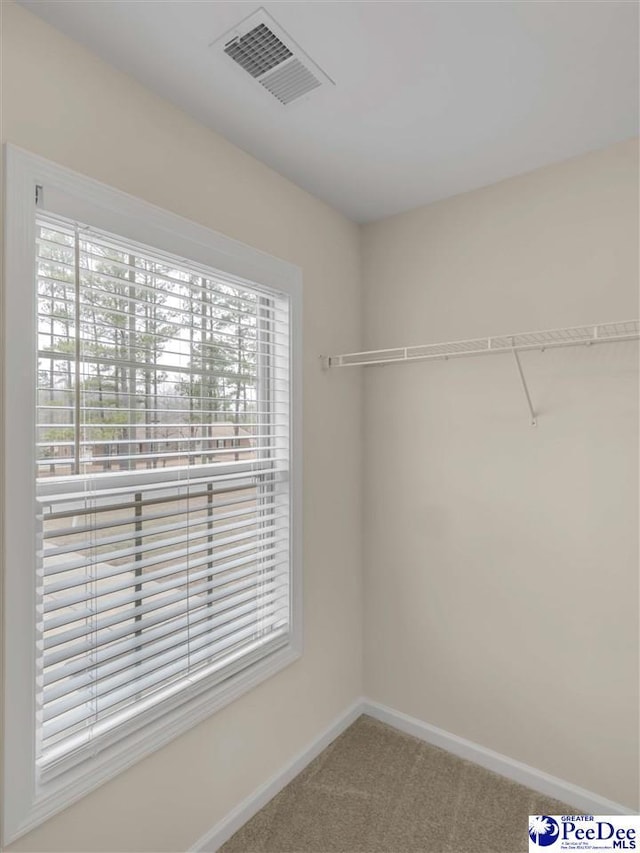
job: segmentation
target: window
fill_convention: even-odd
[[[288,301],[69,219],[41,213],[36,219],[38,357],[36,399],[36,494],[41,547],[39,560],[42,651],[39,661],[41,719],[36,758],[43,772],[82,756],[82,748],[154,705],[213,672],[223,679],[228,670],[287,642],[289,626],[288,449]],[[230,450],[213,453],[220,435],[229,435]]]
[[[5,434],[7,535],[7,646],[6,743],[5,773],[7,840],[13,838],[296,658],[300,650],[300,554],[297,512],[299,435],[299,274],[296,268],[13,149],[9,152],[7,257]],[[12,203],[29,213],[17,226]],[[15,774],[25,782],[15,795]],[[27,698],[20,715],[14,705]],[[12,367],[23,376],[15,383]]]

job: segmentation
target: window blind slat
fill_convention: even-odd
[[[223,584],[206,582],[202,584],[203,590],[208,594],[207,604],[211,606],[223,603],[236,594],[253,590],[257,590],[259,585],[267,587],[273,586],[279,572],[276,566],[272,566],[261,573],[260,579],[256,578],[255,572],[251,571],[241,579],[234,582],[227,581]],[[110,674],[126,665],[122,663],[121,658],[106,664],[100,665],[92,664],[77,675],[69,676],[66,670],[60,668],[59,673],[60,678],[56,680],[49,679],[48,684],[44,691],[45,701],[51,701],[65,694],[90,682],[99,680],[103,673]],[[54,674],[56,670],[52,669],[50,674]],[[88,619],[94,614],[89,613]]]
[[[175,661],[168,671],[149,670],[148,674],[139,676],[137,672],[135,680],[100,693],[98,699],[94,697],[81,706],[54,717],[43,724],[43,737],[47,739],[79,723],[90,719],[101,712],[125,700],[143,693],[149,689],[163,683],[174,675],[176,666]],[[243,615],[219,630],[211,630],[209,636],[204,638],[203,648],[198,655],[198,641],[188,640],[195,646],[189,655],[184,655],[178,659],[179,668],[188,673],[192,668],[193,663],[214,656],[211,647],[212,643],[221,641],[220,646],[233,645],[240,634],[244,637],[254,639],[256,634],[255,619],[250,607],[246,607]],[[274,627],[280,622],[286,608],[276,609],[264,620],[269,627]],[[93,701],[96,705],[96,710],[91,714],[90,707]],[[235,629],[230,633],[225,633],[231,623]]]
[[[110,645],[139,632],[149,632],[159,625],[163,625],[163,633],[167,634],[171,633],[173,624],[183,618],[190,617],[195,613],[201,613],[204,608],[208,610],[208,600],[206,595],[186,596],[176,604],[141,615],[140,620],[136,621],[136,614],[130,615],[125,622],[120,621],[113,626],[75,636],[63,646],[56,645],[49,651],[45,651],[43,658],[45,668],[81,655],[97,652],[101,647]],[[202,618],[210,618],[208,614]]]
[[[158,472],[166,478],[159,482],[151,482],[146,478],[151,477],[157,479],[156,472],[146,472],[146,476],[138,478],[134,489],[128,481],[119,487],[115,479],[94,477],[61,479],[52,484],[43,482],[36,501],[42,506],[75,503],[91,499],[95,501],[122,495],[128,497],[133,507],[135,493],[163,492],[165,496],[145,498],[145,501],[166,502],[172,499],[177,500],[182,496],[194,494],[200,496],[199,487],[213,485],[214,493],[254,489],[258,485],[270,485],[276,478],[273,462],[260,459],[249,462],[226,463],[224,467],[230,469],[223,474],[216,474],[213,465],[188,467]],[[49,491],[49,486],[60,486],[60,490]],[[73,513],[82,511],[82,507],[73,506]],[[90,511],[99,511],[101,507],[97,506]],[[84,511],[89,512],[90,508],[86,506]],[[64,490],[68,486],[75,487]],[[59,513],[51,513],[57,517]],[[109,511],[113,508],[108,505]]]
[[[214,513],[215,520],[219,521],[246,515],[256,511],[253,505],[219,514],[218,509],[254,502],[253,498],[249,496],[241,496],[222,501],[212,501],[206,505]],[[81,535],[95,528],[90,524],[79,524],[72,527],[62,527],[49,530],[43,536],[43,540],[53,540],[72,535]],[[165,519],[175,517],[175,509],[172,508],[161,512],[157,510],[148,512],[145,516],[146,522],[151,523]],[[131,524],[130,516],[111,520],[108,525],[112,529]],[[268,497],[261,496],[261,507],[266,508],[273,505],[276,497],[271,491]],[[165,525],[166,529],[173,529],[182,525],[181,521],[179,524]],[[209,497],[209,491],[203,491],[200,496]],[[145,507],[149,510],[150,506],[148,502]],[[162,531],[163,527],[159,527],[158,532]],[[132,505],[135,506],[135,500]]]
[[[102,564],[97,564],[95,569],[96,577],[89,573],[69,574],[62,579],[43,586],[46,595],[87,586],[95,583],[97,576],[100,580],[117,579],[114,583],[104,587],[104,594],[129,586],[132,582],[132,573],[136,569],[129,567],[123,569],[116,567],[102,568]],[[205,555],[194,559],[187,553],[188,559],[146,573],[145,580],[153,580],[170,575],[182,575],[188,571],[192,572],[200,566],[205,565],[213,571],[222,566],[228,565],[228,560],[241,554],[245,555],[256,550],[256,542],[250,542],[245,544],[226,549],[221,555]],[[160,558],[148,566],[159,565],[167,563]],[[85,591],[84,595],[90,594]]]
[[[68,658],[58,664],[48,667],[44,673],[42,681],[45,688],[58,681],[81,672],[91,671],[96,667],[108,662],[122,659],[129,660],[131,656],[138,648],[140,644],[136,638],[126,637],[106,646],[96,649],[89,659],[84,653],[75,658]],[[286,560],[275,560],[266,561],[261,568],[267,580],[270,573],[276,571],[285,578]],[[159,628],[151,628],[146,631],[145,641],[148,647],[167,638],[164,630],[161,625]],[[256,574],[255,569],[250,574]]]
[[[119,596],[103,596],[96,598],[92,604],[93,609],[82,607],[65,608],[55,616],[44,620],[44,633],[58,630],[69,625],[83,620],[96,619],[104,614],[117,612],[119,608],[133,604],[137,605],[130,613],[128,618],[134,618],[139,610],[159,608],[174,600],[179,600],[184,595],[181,589],[176,590],[175,580],[161,583],[146,584],[146,588],[125,593]],[[189,580],[189,594],[208,593],[216,588],[213,584],[213,575],[207,575],[206,579]],[[228,581],[223,579],[216,586],[225,585],[225,596],[236,589],[227,588]],[[245,588],[252,585],[253,581],[238,588]],[[249,573],[253,579],[254,570]]]
[[[63,595],[55,598],[51,596],[45,607],[45,613],[49,613],[61,608],[67,608],[87,600],[88,596],[84,587],[93,582],[89,576],[84,576],[83,581],[75,586],[69,586]],[[197,580],[207,574],[221,575],[238,567],[256,563],[256,555],[252,553],[232,560],[226,560],[213,565],[206,557],[200,562],[207,567],[196,572],[193,567],[190,570],[192,580]],[[96,594],[90,597],[97,600],[100,596],[105,597],[117,592],[129,589],[132,585],[132,579],[129,572],[124,578],[115,575],[109,576],[117,578],[115,582],[108,585],[101,583]],[[178,571],[170,566],[145,575],[145,582],[158,580],[176,575]],[[282,543],[278,545],[266,546],[260,550],[261,559],[270,556],[287,552],[287,545]],[[253,549],[245,547],[236,549],[236,555]],[[180,571],[184,572],[184,567]]]
[[[148,525],[140,530],[141,537],[152,543],[144,545],[145,550],[165,547],[173,543],[168,539],[155,539],[166,534],[183,530],[183,536],[175,539],[180,542],[188,532],[190,541],[205,537],[217,536],[233,530],[239,531],[247,527],[255,528],[258,523],[255,517],[255,510],[246,510],[241,514],[249,517],[244,520],[225,524],[220,523],[225,520],[211,513],[202,517],[189,518],[177,523],[149,526],[149,517],[141,516],[141,523]],[[75,539],[72,543],[62,546],[47,547],[43,555],[45,560],[63,555],[94,548],[97,544],[94,538],[81,540]],[[134,536],[129,530],[100,537],[99,544],[101,548],[131,541]],[[260,520],[262,525],[284,517],[274,510],[272,505],[271,511],[262,513]],[[132,554],[141,553],[142,544],[130,550]],[[199,515],[208,512],[208,506],[196,510]],[[133,526],[131,520],[126,520],[127,527]],[[105,532],[113,529],[111,525],[104,528]],[[110,559],[114,558],[114,552],[110,552]],[[71,528],[72,534],[77,535]]]
[[[253,522],[236,525],[231,528],[241,531],[222,538],[218,535],[224,531],[214,529],[212,521],[208,529],[196,532],[194,528],[208,522],[200,519],[185,525],[182,535],[165,538],[153,538],[141,528],[127,537],[128,542],[132,539],[144,540],[127,548],[109,549],[109,561],[115,561],[134,556],[134,561],[118,565],[124,571],[142,570],[156,563],[160,560],[179,559],[190,554],[195,554],[207,548],[218,550],[227,544],[237,542],[274,528],[273,520],[269,525],[263,517],[258,521],[254,518]],[[45,578],[93,565],[99,561],[98,557],[81,554],[74,559],[63,562],[53,562],[49,553],[45,551]],[[109,542],[99,538],[85,544],[92,552],[105,547]],[[143,553],[147,554],[162,548],[163,554],[143,558]],[[173,551],[165,551],[175,545],[186,546]],[[260,525],[258,530],[253,529],[256,524]],[[81,546],[77,546],[76,552],[82,550]],[[205,508],[199,512],[207,512]],[[136,523],[142,525],[142,520]],[[202,538],[208,541],[202,543]]]
[[[130,683],[135,685],[134,693],[138,688],[140,677],[161,668],[164,662],[180,658],[187,659],[194,649],[195,638],[190,633],[188,645],[181,641],[169,650],[145,656],[141,654],[135,655],[136,663],[104,677],[90,679],[88,687],[69,689],[56,700],[47,695],[43,721],[47,722],[93,699],[98,695],[102,697],[112,691]],[[246,597],[237,600],[237,604],[225,614],[226,618],[210,617],[207,630],[212,631],[216,628],[236,625],[241,618],[244,624],[255,620],[245,618],[255,610],[255,604]],[[261,605],[263,616],[261,622],[274,623],[283,609],[286,599],[286,592],[274,590],[272,584]],[[207,643],[211,637],[205,636],[204,639]],[[141,641],[140,648],[144,651],[144,645]],[[197,623],[190,627],[196,627]]]
[[[55,537],[60,541],[64,541],[87,532],[88,522],[93,518],[100,519],[94,528],[96,532],[115,530],[119,527],[135,523],[127,514],[128,510],[139,509],[141,502],[133,500],[130,504],[122,502],[108,511],[119,515],[116,519],[109,519],[103,504],[93,509],[88,508],[71,516],[68,512],[51,513],[41,517],[48,523],[59,521],[66,523],[70,517],[81,519],[83,523],[78,525],[79,531],[65,527],[50,531],[46,538],[50,540]],[[142,507],[148,511],[138,514],[141,524],[143,519],[148,525],[167,518],[182,518],[195,519],[205,511],[207,505],[184,509],[181,505],[177,506],[167,499],[153,503],[149,502]],[[265,496],[243,497],[242,504],[253,503],[251,509],[244,510],[241,514],[246,515],[251,511],[255,512],[258,499],[263,512],[277,505],[278,495],[276,490],[268,489]],[[198,494],[198,500],[204,499],[213,492]],[[159,511],[159,508],[168,504],[172,506],[171,510]],[[58,537],[59,532],[66,529],[71,532]],[[216,516],[212,510],[211,518],[215,524]],[[47,544],[47,549],[51,546]]]
[[[131,275],[147,275],[155,278],[158,283],[181,288],[186,292],[201,292],[203,288],[202,283],[193,281],[194,278],[203,278],[189,271],[183,278],[156,270],[133,266],[109,254],[109,245],[105,243],[100,246],[99,241],[80,241],[81,269],[81,276],[109,277],[115,279],[116,283],[129,282]],[[70,258],[72,247],[36,240],[36,244],[44,249],[40,251],[39,256],[44,265],[64,270],[71,279],[75,276],[75,266]],[[244,296],[234,285],[206,276],[204,278],[206,292],[213,294],[227,302],[235,302],[241,305],[254,306],[261,295],[257,292]],[[133,247],[130,254],[154,264],[142,249]],[[103,269],[99,270],[90,266],[93,260],[103,265]],[[113,269],[119,269],[125,274],[121,276],[113,275]],[[51,252],[62,254],[64,258],[49,257]],[[105,270],[104,266],[111,268],[111,274]],[[174,272],[180,265],[175,263]],[[97,252],[101,248],[105,254]]]
[[[59,629],[45,629],[43,645],[45,652],[64,645],[65,657],[72,652],[69,644],[75,641],[90,641],[93,647],[97,647],[103,642],[110,642],[115,636],[115,632],[119,629],[124,634],[131,630],[142,631],[155,621],[168,620],[177,614],[196,608],[200,602],[207,602],[211,600],[207,593],[208,583],[199,578],[197,583],[186,576],[182,583],[187,589],[186,595],[182,588],[176,587],[173,592],[162,594],[153,588],[147,590],[145,595],[142,590],[133,607],[116,608],[106,605],[98,612],[94,613],[81,624],[63,631]]]

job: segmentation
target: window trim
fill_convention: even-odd
[[[13,841],[298,659],[302,653],[302,280],[300,268],[160,208],[11,145],[5,148],[5,251],[3,301],[2,445],[3,553],[3,662],[4,676],[3,715],[3,845]],[[35,683],[37,628],[35,616],[35,477],[24,477],[24,471],[34,471],[35,401],[33,397],[35,319],[31,315],[28,329],[14,318],[28,316],[35,276],[36,191],[48,194],[73,201],[76,218],[86,209],[86,218],[103,217],[97,224],[142,242],[286,293],[290,297],[291,343],[291,392],[290,407],[291,471],[290,475],[291,539],[291,640],[286,646],[259,660],[211,690],[194,684],[191,696],[170,700],[144,719],[144,736],[137,729],[101,750],[92,760],[75,766],[50,781],[38,784],[35,759],[36,692]]]

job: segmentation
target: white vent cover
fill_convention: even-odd
[[[222,42],[224,53],[255,79],[281,103],[286,105],[319,87],[333,82],[306,54],[262,7],[261,8],[214,42],[212,46]]]

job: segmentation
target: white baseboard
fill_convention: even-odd
[[[575,785],[451,733],[368,699],[363,699],[354,703],[321,734],[277,773],[251,794],[191,847],[189,853],[215,853],[222,845],[291,781],[340,734],[362,714],[366,714],[394,728],[487,769],[544,795],[561,801],[581,812],[605,815],[631,815],[637,812]]]
[[[360,699],[342,713],[333,723],[285,766],[251,794],[191,847],[189,853],[214,853],[235,833],[291,781],[338,736],[345,730],[363,713],[364,702]]]
[[[362,707],[362,712],[390,726],[415,737],[429,744],[443,749],[461,758],[472,762],[546,796],[559,800],[582,812],[605,815],[628,815],[637,814],[633,810],[556,777],[434,726],[365,698]]]

